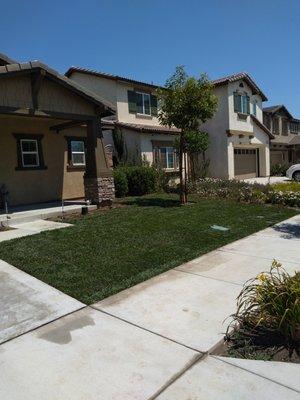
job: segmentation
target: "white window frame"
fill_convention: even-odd
[[[176,151],[174,147],[170,146],[160,146],[160,151],[161,153],[161,149],[166,149],[166,167],[163,168],[165,169],[173,170],[175,169],[176,161]],[[168,154],[171,154],[169,153],[173,154],[173,165],[171,168],[169,165],[169,161]],[[172,149],[172,151],[169,150]]]
[[[83,140],[79,140],[73,139],[70,142],[71,160],[73,166],[85,166],[86,164],[85,144]],[[83,151],[73,151],[72,148],[72,142],[79,142],[83,143]],[[77,154],[83,155],[84,162],[82,163],[74,162],[73,154],[74,155]]]
[[[40,165],[39,149],[38,145],[38,141],[34,139],[20,139],[21,154],[22,160],[22,166],[25,168],[39,167]],[[24,159],[24,155],[28,155],[26,154],[32,154],[36,155],[37,164],[26,164],[25,166]],[[34,142],[35,144],[36,150],[34,151],[24,151],[23,148],[23,143],[25,142]]]
[[[137,112],[137,114],[146,115],[152,116],[151,115],[151,97],[149,93],[139,92],[137,90],[136,94],[138,94],[142,95],[142,110],[143,108],[142,112]],[[145,99],[146,95],[149,99],[149,113],[146,113],[145,110]]]

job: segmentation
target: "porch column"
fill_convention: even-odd
[[[112,171],[109,167],[104,148],[101,129],[101,122],[96,119],[87,122],[87,143],[86,166],[86,172],[84,176],[85,199],[90,201],[94,204],[101,206],[110,205],[114,197],[114,184]]]

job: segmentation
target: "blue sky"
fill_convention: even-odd
[[[285,104],[295,117],[300,117],[300,53],[299,49],[300,29],[300,0],[294,0],[150,0],[105,0],[65,1],[17,0],[7,1],[1,0],[1,17],[0,32],[1,42],[0,51],[20,61],[39,59],[62,73],[71,65],[81,66],[156,83],[163,84],[168,76],[173,72],[176,65],[184,64],[189,74],[195,75],[205,71],[212,79],[245,70],[253,77],[269,99],[268,104]]]

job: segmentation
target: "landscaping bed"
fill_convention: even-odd
[[[204,179],[200,179],[195,182],[190,182],[188,186],[189,192],[197,194],[202,197],[209,198],[227,198],[239,202],[261,204],[275,204],[292,207],[300,208],[300,196],[299,183],[293,182],[286,184],[263,185],[255,183],[251,183],[235,180],[208,178]]]
[[[247,281],[237,299],[237,311],[231,315],[231,321],[228,326],[224,341],[214,353],[239,358],[284,361],[300,363],[300,272],[298,271],[292,274],[288,273],[280,263],[274,260],[269,271],[260,273],[254,278]]]
[[[224,342],[217,347],[211,354],[219,356],[237,358],[257,360],[268,361],[276,361],[285,362],[300,363],[300,357],[295,353],[290,357],[288,349],[279,349],[276,347],[267,347],[263,349],[256,349],[250,346],[246,346],[242,349],[237,350],[232,347],[228,343]]]
[[[40,234],[0,243],[0,258],[85,303],[90,304],[138,283],[208,252],[295,215],[297,211],[283,207],[236,203],[230,200],[212,199],[202,199],[193,195],[189,196],[190,205],[180,206],[177,195],[158,194],[134,198],[125,198],[120,201],[122,207],[72,218],[70,222],[74,225],[66,229],[44,232]],[[228,227],[226,231],[213,230],[212,225]]]

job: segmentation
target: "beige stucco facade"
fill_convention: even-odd
[[[253,103],[256,102],[256,118],[262,123],[263,118],[262,113],[262,97],[258,94],[253,95],[252,90],[243,79],[234,82],[231,82],[215,88],[213,93],[217,96],[218,102],[218,108],[213,118],[201,126],[201,130],[208,131],[210,139],[210,146],[207,155],[210,160],[210,175],[213,177],[235,178],[235,160],[234,153],[235,149],[255,149],[257,152],[257,175],[262,176],[270,176],[270,143],[269,136],[258,126],[250,115],[240,117],[234,110],[234,92],[241,90],[250,97],[250,114],[253,114]]]
[[[36,118],[0,116],[0,146],[1,150],[0,165],[0,184],[5,184],[9,193],[9,205],[27,204],[65,199],[84,198],[83,171],[68,171],[68,153],[66,136],[86,137],[86,128],[74,128],[58,133],[49,130],[49,127],[56,122],[52,120],[44,120]],[[17,157],[17,142],[14,133],[37,135],[44,135],[41,141],[44,160],[46,169],[36,170],[15,170],[18,164]]]
[[[128,98],[128,91],[138,91],[151,94],[155,94],[156,88],[146,85],[134,83],[130,83],[108,77],[85,73],[75,70],[70,77],[72,79],[81,85],[110,101],[116,105],[116,114],[115,118],[118,122],[128,124],[145,125],[151,127],[161,127],[157,116],[134,113],[129,113]],[[125,150],[127,157],[127,162],[134,163],[141,160],[146,161],[151,165],[153,162],[153,141],[159,141],[169,143],[174,142],[176,135],[172,134],[149,132],[139,132],[138,130],[122,127],[122,132],[125,145]],[[103,132],[104,142],[106,146],[114,146],[112,135],[112,130],[106,128]]]
[[[208,132],[210,140],[210,146],[206,156],[210,161],[210,175],[216,177],[232,178],[236,177],[238,157],[234,157],[237,149],[244,149],[251,152],[255,149],[256,167],[252,173],[261,176],[270,176],[270,139],[265,130],[249,115],[240,116],[234,109],[234,93],[238,91],[250,97],[250,114],[253,114],[253,104],[256,103],[256,117],[259,123],[263,123],[262,105],[263,97],[260,92],[250,87],[247,80],[242,78],[237,80],[227,82],[221,85],[215,85],[214,92],[218,99],[218,108],[212,119],[201,125],[200,129]],[[158,117],[147,116],[129,112],[127,91],[143,91],[147,93],[155,93],[155,88],[125,81],[116,77],[90,73],[88,71],[82,72],[74,70],[71,76],[77,82],[100,95],[105,96],[117,106],[116,118],[119,123],[153,126],[159,126]],[[175,135],[165,135],[161,133],[157,134],[149,132],[145,133],[122,128],[123,135],[130,158],[140,157],[152,163],[153,159],[153,149],[152,142],[157,140],[169,142],[175,140]],[[110,134],[108,130],[104,136],[107,144],[114,145]]]

